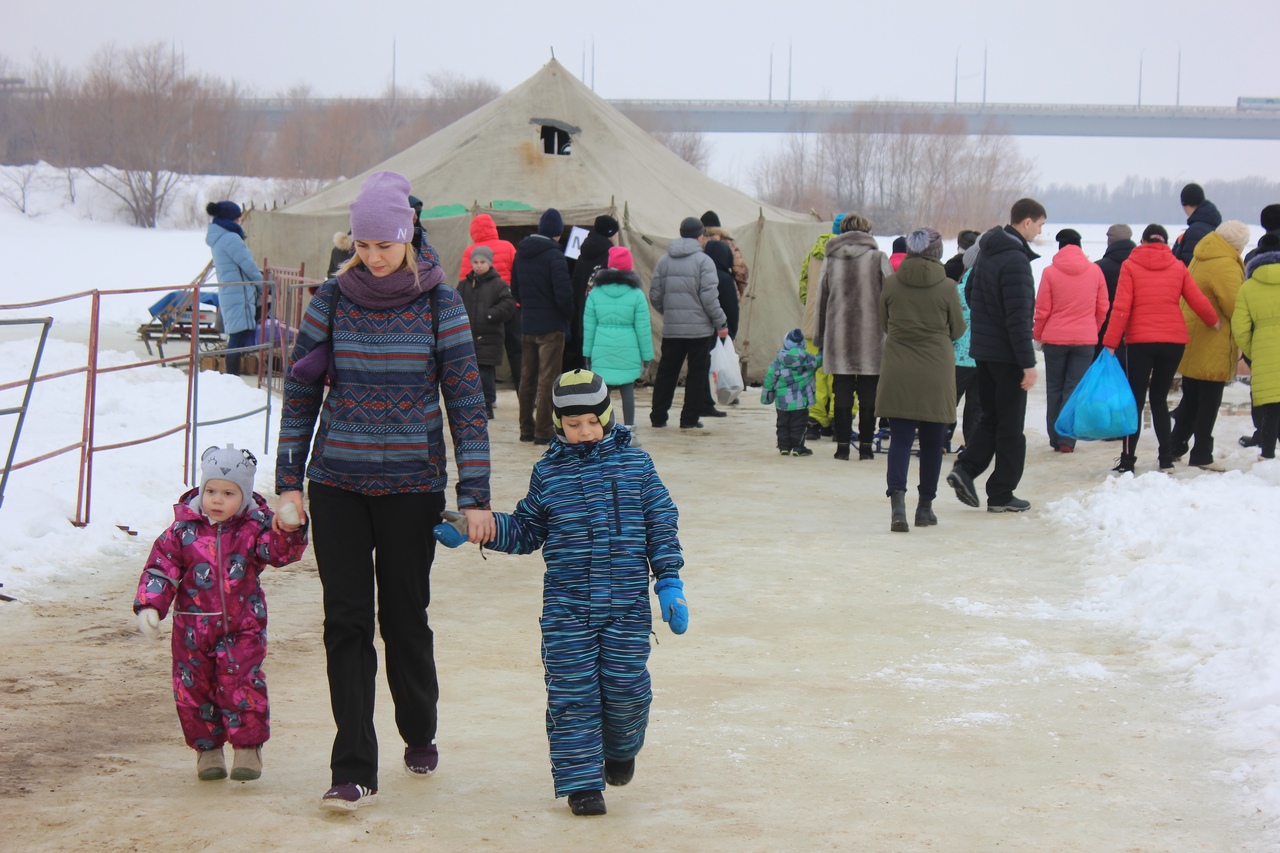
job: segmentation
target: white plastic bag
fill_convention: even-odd
[[[711,352],[709,380],[713,398],[722,405],[728,405],[737,399],[744,389],[744,385],[737,354],[731,338],[718,338]]]

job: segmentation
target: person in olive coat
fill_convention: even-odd
[[[879,303],[879,323],[885,339],[876,406],[878,415],[889,419],[891,439],[887,465],[887,491],[892,507],[891,531],[909,532],[904,501],[912,443],[918,433],[920,469],[915,526],[931,526],[938,523],[932,509],[942,465],[942,448],[947,430],[956,413],[956,396],[953,342],[963,335],[966,325],[955,282],[948,278],[942,263],[942,236],[935,229],[915,229],[907,237],[907,254],[897,271],[885,281]]]

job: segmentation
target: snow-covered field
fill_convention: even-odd
[[[1266,766],[1240,769],[1239,777],[1269,780],[1248,798],[1273,817],[1280,817],[1280,586],[1274,567],[1280,548],[1280,462],[1256,463],[1256,453],[1234,443],[1242,419],[1233,419],[1232,432],[1219,425],[1218,454],[1230,472],[1171,478],[1154,473],[1105,479],[1088,491],[1064,496],[1044,509],[1059,516],[1064,536],[1084,537],[1094,546],[1078,601],[1038,613],[1041,617],[1106,621],[1132,633],[1145,643],[1152,665],[1202,694],[1216,711],[1218,732],[1232,742],[1267,754]],[[103,453],[95,460],[92,525],[73,528],[78,454],[74,453],[12,474],[0,510],[0,578],[5,591],[26,599],[53,595],[59,581],[122,555],[128,536],[114,525],[128,525],[149,541],[171,520],[171,505],[183,488],[181,435],[143,446]],[[0,304],[13,304],[81,290],[181,284],[195,275],[208,259],[201,218],[177,217],[187,228],[138,229],[115,222],[108,202],[82,183],[75,206],[55,184],[33,196],[30,217],[0,206]],[[97,401],[98,444],[150,435],[184,422],[185,375],[169,367],[103,375]],[[16,457],[26,459],[79,440],[84,393],[83,376],[39,385]],[[88,352],[80,336],[89,311],[85,302],[27,311],[0,311],[0,319],[53,315],[57,320],[40,369],[47,373],[84,364]],[[271,493],[274,438],[263,435],[275,425],[259,415],[199,432],[199,446],[232,442],[259,455],[259,492]],[[99,358],[102,366],[139,361],[127,342],[155,296],[139,295],[104,299],[105,338],[122,344]],[[237,378],[207,373],[200,380],[200,418],[207,421],[260,406],[266,395]],[[7,331],[0,340],[0,384],[26,376],[35,349],[33,333]],[[198,210],[225,185],[225,179],[196,179],[188,184],[183,210]],[[1098,258],[1104,249],[1106,224],[1079,226],[1088,256]],[[1040,245],[1042,268],[1052,256],[1058,223],[1051,222]],[[13,417],[0,420],[0,450],[7,450]],[[0,393],[0,409],[20,404],[20,392]],[[1035,434],[1044,426],[1031,416],[1027,427]],[[1239,387],[1227,390],[1231,400],[1243,395]]]

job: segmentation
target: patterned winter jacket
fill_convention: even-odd
[[[175,632],[196,629],[195,616],[218,616],[218,621],[210,626],[218,636],[245,631],[261,631],[266,627],[267,613],[259,576],[266,565],[279,567],[298,561],[307,546],[307,525],[283,536],[272,529],[273,514],[261,495],[253,494],[253,507],[218,525],[191,504],[201,491],[193,489],[184,494],[174,508],[175,522],[156,540],[141,576],[133,606],[134,612],[153,607],[163,619],[174,606]]]
[[[519,502],[514,513],[495,513],[498,534],[486,547],[511,554],[529,554],[541,547],[547,569],[544,579],[544,602],[559,601],[567,605],[588,608],[588,624],[596,627],[629,610],[640,595],[647,595],[650,571],[655,578],[677,578],[684,563],[677,534],[678,511],[647,453],[630,446],[630,431],[615,429],[597,443],[570,445],[557,438],[533,468],[528,495]]]
[[[775,395],[772,401],[778,409],[788,411],[805,410],[816,403],[815,372],[822,364],[822,354],[809,354],[802,346],[780,351],[767,370],[762,387],[762,402],[768,403],[767,395],[771,392]]]
[[[438,284],[438,342],[433,338],[432,299],[429,291],[401,308],[377,310],[363,308],[343,295],[337,299],[332,325],[337,381],[326,394],[323,379],[310,386],[286,377],[276,464],[276,491],[302,490],[304,475],[314,481],[366,495],[443,492],[447,485],[447,464],[440,402],[442,397],[452,436],[458,472],[457,496],[459,508],[487,508],[489,500],[489,443],[483,396],[467,314],[460,295],[453,288]],[[293,356],[294,363],[330,336],[329,297],[337,282],[331,279],[319,288],[309,304],[297,336]]]

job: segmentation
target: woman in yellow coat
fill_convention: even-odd
[[[1246,267],[1247,279],[1239,292],[1232,320],[1233,335],[1241,350],[1252,362],[1252,390],[1255,413],[1259,415],[1259,445],[1262,459],[1273,459],[1280,426],[1280,252],[1267,252],[1255,256]]]
[[[1234,379],[1239,354],[1232,336],[1230,324],[1239,290],[1244,280],[1244,267],[1240,254],[1250,238],[1249,228],[1242,222],[1231,219],[1197,242],[1189,272],[1218,315],[1221,325],[1218,329],[1205,325],[1184,300],[1182,310],[1190,337],[1177,371],[1182,375],[1182,399],[1173,413],[1172,454],[1175,459],[1187,454],[1189,441],[1195,436],[1188,461],[1190,466],[1210,470],[1223,470],[1213,462],[1213,431],[1226,383]]]

